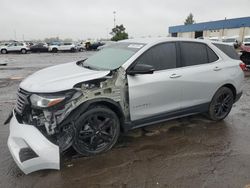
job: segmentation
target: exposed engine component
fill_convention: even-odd
[[[47,109],[32,109],[28,119],[30,124],[36,125],[45,134],[50,137],[56,137],[56,138],[61,150],[63,151],[67,149],[71,146],[74,135],[74,125],[71,123],[64,125],[59,126],[72,111],[85,102],[91,99],[95,99],[100,97],[110,99],[118,103],[121,107],[125,113],[125,118],[129,118],[128,90],[127,80],[125,74],[125,69],[120,68],[104,78],[93,80],[86,82],[75,85],[77,86],[74,88],[76,91],[72,97],[61,106],[57,108]]]

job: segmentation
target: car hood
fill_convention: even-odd
[[[30,92],[41,93],[49,93],[62,91],[72,89],[75,84],[82,82],[96,79],[101,78],[109,74],[111,72],[109,71],[103,71],[91,70],[77,65],[76,62],[71,62],[73,63],[68,63],[50,67],[48,68],[43,69],[37,72],[36,72],[25,79],[21,82],[20,87],[25,90]]]

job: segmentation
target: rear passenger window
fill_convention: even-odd
[[[210,62],[208,58],[207,47],[207,45],[201,43],[187,42],[182,42],[180,43],[181,47],[181,59],[183,66],[191,66],[196,65],[209,63]]]
[[[154,46],[147,51],[139,57],[136,61],[136,63],[141,64],[145,64],[153,66],[155,70],[163,70],[167,69],[176,68],[176,46],[174,42],[168,42],[170,43],[165,43]]]
[[[224,44],[214,43],[213,44],[222,51],[228,56],[233,59],[238,60],[240,59],[239,56],[233,46],[228,45]]]

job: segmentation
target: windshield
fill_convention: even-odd
[[[94,69],[109,70],[113,70],[118,68],[122,65],[131,57],[145,45],[146,44],[138,43],[117,43],[109,46],[103,49],[99,52],[89,58],[84,62],[83,66],[89,68]]]

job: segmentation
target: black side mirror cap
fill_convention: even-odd
[[[143,64],[137,64],[136,66],[128,70],[127,73],[129,75],[144,74],[154,74],[152,73],[156,70],[152,67],[154,66]]]

